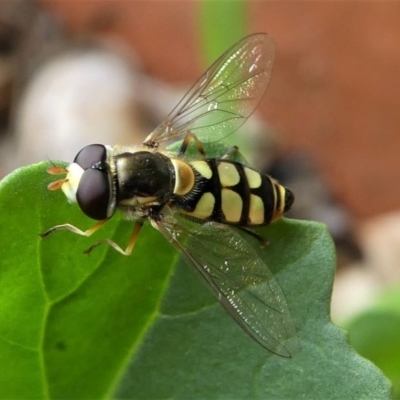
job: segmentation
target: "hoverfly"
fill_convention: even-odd
[[[134,227],[126,249],[109,239],[104,239],[91,246],[87,253],[100,244],[107,244],[124,255],[131,254],[142,226],[147,221],[169,241],[200,274],[212,290],[221,304],[246,333],[271,352],[284,357],[291,357],[299,348],[295,327],[282,291],[270,271],[249,243],[236,230],[241,230],[263,242],[263,239],[250,228],[266,225],[280,218],[292,206],[294,195],[272,178],[232,159],[236,147],[217,158],[207,158],[203,144],[217,141],[233,132],[251,115],[264,93],[270,78],[275,50],[273,39],[268,34],[254,34],[241,40],[224,53],[198,80],[168,116],[145,140],[140,147],[95,144],[84,147],[67,168],[53,166],[48,169],[49,174],[67,174],[64,178],[51,183],[48,188],[52,190],[62,189],[70,202],[76,202],[85,214],[98,222],[91,228],[84,231],[70,224],[57,225],[42,234],[42,238],[58,230],[68,230],[80,235],[89,236],[99,229],[120,209],[125,219],[134,221]],[[164,142],[182,140],[179,150],[173,153],[161,148]],[[197,156],[189,155],[188,146],[195,144]]]

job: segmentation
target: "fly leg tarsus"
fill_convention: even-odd
[[[108,220],[109,219],[105,219],[105,220],[98,221],[94,226],[86,230],[82,230],[70,224],[67,224],[57,225],[51,228],[44,232],[39,234],[41,238],[44,238],[57,231],[64,230],[68,230],[76,234],[89,237],[90,236],[102,227]]]
[[[193,142],[194,140],[197,151],[205,158],[206,158],[206,156],[204,148],[201,142],[194,133],[187,133],[178,151],[178,155],[179,157],[183,157],[184,156],[189,145],[192,140]]]
[[[231,147],[230,147],[222,157],[219,158],[223,160],[228,160],[233,156],[237,155],[239,152],[239,147],[235,145]]]
[[[88,254],[89,255],[92,251],[94,249],[99,246],[103,244],[106,244],[110,246],[117,251],[123,255],[127,256],[130,255],[131,251],[129,252],[128,253],[128,249],[124,250],[115,242],[110,239],[102,239],[92,245],[87,249],[84,252],[84,254]]]
[[[268,246],[269,244],[268,240],[267,240],[257,233],[250,229],[245,227],[237,227],[241,230],[251,236],[258,240],[262,249]]]
[[[115,242],[110,239],[103,239],[97,242],[84,251],[85,254],[90,254],[94,248],[98,247],[99,245],[106,244],[110,246],[121,254],[127,256],[131,254],[143,225],[143,221],[137,221],[135,224],[127,246],[124,250]]]

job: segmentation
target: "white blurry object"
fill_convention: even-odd
[[[332,314],[333,320],[338,322],[343,321],[359,313],[374,303],[378,295],[385,289],[400,282],[400,212],[395,212],[376,217],[362,224],[358,235],[364,256],[363,263],[358,263],[339,270],[335,283],[332,301]]]
[[[15,137],[2,156],[6,162],[6,173],[19,166],[40,161],[46,159],[70,161],[81,148],[91,143],[132,143],[143,134],[139,119],[135,114],[137,110],[134,99],[137,94],[138,75],[134,73],[131,64],[118,54],[107,49],[87,49],[71,50],[55,58],[43,66],[32,78],[25,91],[15,112]]]
[[[332,297],[331,310],[332,320],[340,325],[341,323],[354,316],[371,306],[382,288],[381,284],[376,279],[375,273],[368,268],[363,264],[359,263],[355,263],[338,271],[335,280]]]
[[[360,232],[360,236],[365,248],[365,253],[369,268],[375,272],[377,280],[385,286],[395,284],[400,281],[400,212],[393,212],[371,219],[364,223]]]

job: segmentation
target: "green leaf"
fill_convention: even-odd
[[[68,222],[86,230],[93,222],[83,216],[76,205],[68,204],[61,192],[49,192],[45,185],[55,179],[45,173],[47,162],[17,170],[0,183],[1,222],[0,273],[0,398],[14,399],[37,398],[138,398],[200,398],[292,398],[385,399],[390,397],[390,384],[376,367],[356,354],[348,345],[343,331],[331,324],[329,317],[329,306],[334,270],[334,254],[331,238],[321,224],[284,220],[259,231],[271,242],[266,250],[257,249],[274,274],[285,294],[298,330],[302,351],[292,359],[284,359],[270,354],[247,336],[224,311],[187,265],[178,263],[179,256],[157,231],[145,225],[131,257],[124,257],[106,246],[97,247],[90,256],[81,253],[98,239],[109,237],[123,245],[128,241],[133,224],[115,217],[101,230],[88,239],[65,231],[56,233],[42,240],[37,235],[56,224]]]
[[[242,0],[227,1],[221,0],[204,0],[199,3],[200,8],[199,19],[201,37],[202,61],[204,61],[202,64],[206,67],[217,59],[220,55],[237,41],[247,35],[247,3]]]
[[[369,309],[352,319],[345,325],[349,333],[349,340],[356,350],[362,355],[376,364],[391,380],[393,384],[394,398],[400,399],[400,349],[399,345],[400,331],[400,287],[395,287],[388,291]]]

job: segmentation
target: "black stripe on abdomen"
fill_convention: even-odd
[[[257,188],[251,189],[251,194],[261,197],[264,207],[264,223],[265,225],[270,223],[274,214],[276,207],[276,195],[273,183],[270,178],[266,175],[260,173],[261,179],[261,185]]]

